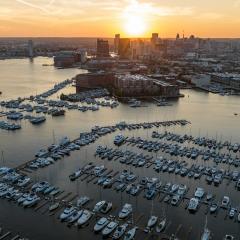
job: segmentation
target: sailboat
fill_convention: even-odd
[[[207,227],[207,218],[206,216],[206,220],[203,232],[201,238],[201,240],[210,240],[211,238],[211,232]]]

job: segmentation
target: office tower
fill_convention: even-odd
[[[100,58],[104,58],[109,57],[109,44],[107,40],[99,39],[97,39],[97,57]]]

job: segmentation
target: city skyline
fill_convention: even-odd
[[[0,37],[98,37],[111,37],[117,32],[121,33],[121,36],[132,37],[149,37],[152,32],[159,32],[160,37],[175,37],[177,32],[188,36],[192,34],[199,37],[222,38],[236,38],[240,37],[239,25],[240,21],[238,14],[240,7],[240,0],[218,1],[214,0],[209,3],[205,0],[197,3],[192,0],[188,0],[183,3],[177,0],[161,1],[122,0],[115,2],[107,0],[102,1],[96,0],[90,1],[40,0],[36,1],[32,0],[11,0],[6,2],[1,3],[0,12]]]

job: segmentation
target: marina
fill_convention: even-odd
[[[26,226],[21,227],[10,218],[4,219],[0,216],[0,222],[14,231],[2,239],[17,239],[22,235],[32,239],[42,239],[42,234],[36,222],[41,221],[47,237],[51,235],[48,225],[54,230],[54,238],[63,239],[70,236],[74,239],[89,236],[100,240],[104,235],[114,239],[167,239],[201,239],[207,228],[211,233],[213,239],[224,239],[226,235],[238,237],[240,213],[238,198],[240,185],[239,177],[240,138],[234,130],[238,124],[238,120],[232,116],[232,112],[238,112],[233,104],[232,109],[225,113],[228,118],[233,117],[230,132],[219,131],[219,121],[211,124],[208,120],[184,111],[188,98],[159,109],[155,104],[146,103],[146,108],[131,107],[127,104],[119,103],[116,108],[100,106],[99,111],[87,111],[83,113],[72,102],[62,106],[62,100],[55,99],[55,94],[60,96],[62,91],[72,87],[72,82],[67,83],[41,92],[33,103],[41,107],[32,107],[35,120],[42,116],[46,118],[42,124],[32,124],[26,114],[30,109],[27,98],[25,107],[12,102],[8,107],[2,105],[1,121],[6,121],[10,124],[21,124],[21,129],[14,131],[0,130],[1,137],[0,141],[2,154],[0,172],[1,176],[0,209],[6,217],[12,211],[26,222]],[[50,109],[64,110],[65,114],[54,118],[48,113]],[[196,93],[186,89],[192,98],[201,98],[206,93]],[[65,211],[68,215],[65,219],[62,223],[59,218]],[[117,101],[108,97],[103,102]],[[113,115],[112,119],[106,120],[107,115]],[[209,218],[205,229],[205,217]],[[220,225],[225,225],[224,229],[218,229]],[[184,113],[178,114],[178,107]],[[72,125],[66,123],[72,119]],[[4,230],[3,236],[9,232]],[[94,208],[101,203],[100,208]],[[15,147],[17,140],[20,144]],[[5,123],[0,126],[9,126]],[[33,141],[37,137],[39,141]]]

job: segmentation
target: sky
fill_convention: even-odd
[[[158,32],[161,37],[175,37],[177,33],[184,34],[188,36],[192,34],[199,37],[223,37],[236,38],[240,37],[240,0],[148,0],[54,0],[0,0],[0,37],[95,37],[113,37],[115,33],[119,33],[123,36],[145,37],[149,37],[152,32]]]

